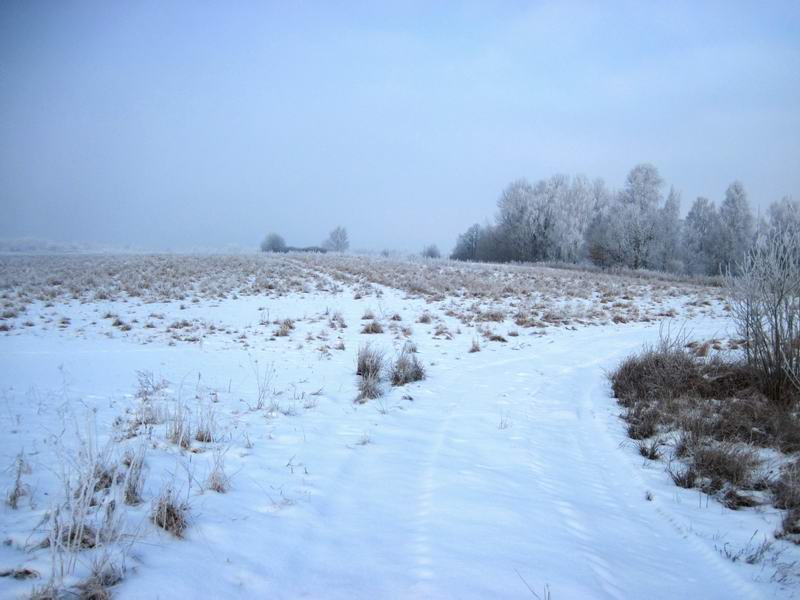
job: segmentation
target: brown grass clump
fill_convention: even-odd
[[[407,351],[404,347],[391,367],[390,374],[390,379],[393,386],[400,386],[405,384],[422,380],[425,378],[425,369],[419,361],[414,353]]]
[[[178,538],[182,538],[185,531],[188,526],[189,507],[188,503],[179,499],[176,494],[170,487],[166,487],[154,503],[151,512],[151,519],[154,524]]]
[[[494,310],[483,311],[479,311],[476,317],[476,321],[501,322],[505,321],[505,314],[502,310],[492,309]]]
[[[752,484],[753,472],[759,462],[753,450],[729,444],[719,445],[701,446],[695,449],[692,455],[692,462],[698,474],[707,480],[706,490],[713,492],[721,490],[726,483],[739,487],[748,488]]]
[[[277,337],[285,337],[289,336],[291,332],[295,329],[294,322],[290,319],[284,319],[278,323],[278,327],[273,334]]]
[[[380,376],[376,374],[369,374],[359,378],[359,382],[358,386],[359,392],[355,402],[363,404],[369,400],[381,397],[383,393]]]
[[[623,408],[629,437],[638,441],[637,446],[643,457],[657,459],[663,434],[670,431],[677,432],[672,455],[683,464],[668,471],[676,485],[687,488],[696,487],[715,496],[726,506],[733,509],[755,506],[756,500],[739,490],[761,489],[768,484],[755,476],[760,464],[756,448],[774,448],[783,452],[794,452],[800,449],[800,422],[795,411],[783,409],[758,390],[752,370],[743,363],[722,359],[718,356],[699,356],[695,346],[666,341],[653,348],[646,348],[642,353],[629,357],[610,376],[613,390]],[[786,468],[778,482],[771,486],[777,507],[788,509],[787,526],[790,533],[796,527],[800,535],[800,487],[797,483],[797,468]]]
[[[357,356],[356,374],[363,377],[373,375],[380,377],[384,364],[384,355],[382,351],[373,347],[369,343],[359,348]]]
[[[378,321],[374,320],[365,324],[360,332],[363,334],[379,334],[384,332],[383,326]]]

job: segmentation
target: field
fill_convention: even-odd
[[[796,591],[799,547],[775,536],[783,516],[769,501],[734,511],[702,490],[676,487],[669,475],[673,459],[646,460],[630,438],[607,376],[627,356],[671,330],[718,355],[738,353],[724,290],[711,282],[633,273],[618,274],[534,266],[477,264],[339,255],[219,256],[137,255],[0,256],[0,487],[6,499],[0,511],[0,597],[51,597],[66,590],[91,598],[269,597],[274,598],[736,598],[791,597]],[[787,459],[764,450],[764,476],[778,472]]]

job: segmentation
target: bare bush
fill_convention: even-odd
[[[800,446],[800,422],[794,413],[778,406],[756,388],[757,375],[745,364],[716,357],[698,357],[693,351],[694,345],[664,338],[656,347],[645,348],[641,354],[629,357],[610,376],[613,388],[624,411],[628,436],[637,441],[640,454],[651,459],[659,458],[662,434],[675,431],[674,456],[682,465],[668,470],[676,485],[687,488],[697,487],[715,496],[727,507],[733,509],[756,505],[756,499],[738,490],[767,485],[756,477],[761,462],[754,446],[775,448],[784,452],[795,452]],[[793,487],[790,477],[786,474],[786,483],[775,486],[776,505],[785,503],[787,509],[795,503],[780,500],[781,496],[791,498]]]
[[[698,474],[707,480],[706,490],[713,492],[719,491],[727,482],[737,487],[747,487],[751,484],[753,472],[759,462],[752,450],[731,444],[714,444],[700,446],[695,449],[692,455],[692,462]]]
[[[761,388],[773,402],[786,407],[793,405],[800,393],[800,232],[788,228],[773,232],[769,236],[760,238],[738,268],[738,276],[730,274],[726,277],[726,284],[732,299],[733,314],[740,334],[747,342],[745,347],[748,363],[755,368]]]
[[[441,257],[441,254],[438,248],[435,244],[431,244],[423,248],[421,255],[424,258],[433,259],[437,259]]]

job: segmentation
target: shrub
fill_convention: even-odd
[[[738,268],[739,276],[728,274],[726,284],[732,299],[733,315],[740,334],[746,341],[746,354],[748,362],[755,370],[762,391],[775,403],[785,407],[793,405],[800,394],[800,232],[790,227],[771,232],[769,236],[760,238]]]
[[[752,450],[728,444],[700,446],[695,449],[692,456],[692,461],[696,471],[699,475],[708,479],[710,490],[714,492],[718,491],[727,483],[740,487],[748,487],[752,480],[752,475],[759,462]]]
[[[282,236],[276,233],[269,233],[260,244],[260,248],[262,252],[286,252],[287,249],[285,241]]]
[[[611,376],[612,390],[622,406],[630,406],[639,401],[662,400],[676,398],[693,390],[699,377],[698,363],[685,351],[668,344],[655,349],[647,349],[641,354],[627,358]]]

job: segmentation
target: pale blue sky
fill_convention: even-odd
[[[292,244],[317,244],[335,224],[348,227],[354,248],[415,250],[432,241],[449,251],[459,231],[492,215],[501,189],[515,177],[542,178],[558,172],[600,176],[618,187],[633,164],[651,161],[683,193],[684,211],[698,194],[719,200],[731,180],[742,179],[755,207],[800,191],[800,3],[405,2],[401,3],[219,2],[4,2],[0,11],[0,235],[179,249],[257,244],[266,231],[277,230]]]

